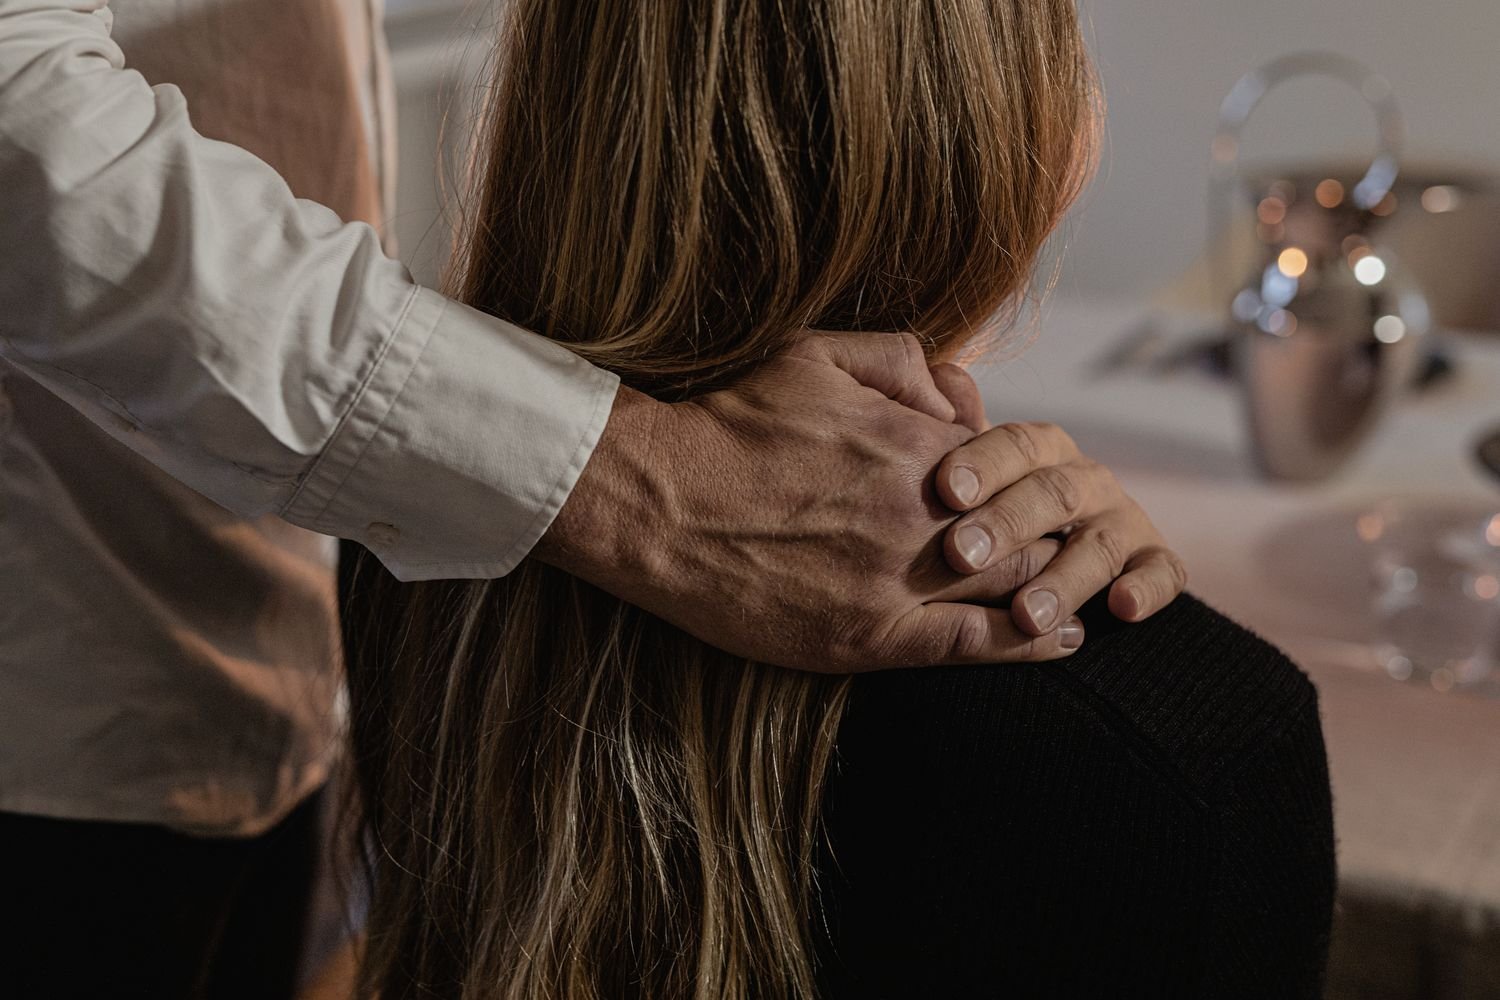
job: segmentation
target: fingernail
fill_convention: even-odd
[[[1130,610],[1130,613],[1132,617],[1140,614],[1143,604],[1141,593],[1135,587],[1127,587],[1125,591]]]
[[[979,499],[980,483],[977,474],[969,467],[960,466],[955,468],[950,472],[949,479],[950,490],[958,501],[967,507],[974,504]]]
[[[1044,632],[1050,630],[1058,614],[1059,608],[1059,599],[1052,591],[1042,589],[1031,592],[1024,599],[1025,606],[1036,627]]]
[[[1062,648],[1071,650],[1079,648],[1082,644],[1084,639],[1084,628],[1080,620],[1076,618],[1070,618],[1059,628],[1059,640]]]
[[[981,569],[989,558],[992,548],[992,541],[988,531],[976,524],[969,524],[960,527],[956,532],[955,541],[961,555],[972,569]]]

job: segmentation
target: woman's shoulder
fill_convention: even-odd
[[[1082,611],[1087,631],[1085,645],[1070,658],[1052,663],[913,670],[858,678],[841,738],[842,749],[859,754],[876,732],[886,753],[905,741],[922,756],[944,759],[991,752],[998,743],[1014,748],[1021,739],[1070,742],[1069,732],[1114,742],[1179,773],[1188,785],[1201,787],[1220,778],[1286,729],[1316,717],[1316,692],[1309,680],[1281,651],[1196,598],[1186,594],[1151,619],[1130,625],[1114,619],[1099,601]]]
[[[1202,784],[1220,777],[1292,727],[1317,716],[1317,692],[1310,680],[1281,650],[1193,596],[1186,593],[1152,619],[1129,625],[1117,621],[1100,605],[1089,608],[1084,616],[1089,637],[1080,652],[1062,665],[1060,676],[1078,691],[1086,692],[1130,725],[1136,735]]]
[[[1111,621],[1102,607],[1085,609],[1086,644],[1069,659],[1052,663],[923,669],[857,677],[838,739],[839,762],[826,791],[829,856],[822,864],[827,930],[829,996],[994,995],[1210,995],[1200,987],[1225,865],[1239,864],[1245,842],[1234,831],[1252,829],[1254,858],[1289,828],[1315,846],[1294,855],[1322,864],[1315,832],[1327,801],[1314,689],[1297,668],[1273,647],[1190,596],[1133,626]],[[1226,905],[1233,914],[1259,913],[1255,906]],[[1269,907],[1268,919],[1292,910]]]

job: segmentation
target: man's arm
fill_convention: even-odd
[[[779,664],[841,671],[912,664],[1056,658],[1082,641],[1075,618],[1024,634],[997,603],[1056,555],[1057,542],[1034,540],[962,578],[944,565],[941,534],[954,517],[932,490],[932,472],[944,454],[973,437],[938,390],[912,337],[810,338],[738,386],[689,403],[668,405],[617,389],[617,381],[556,345],[416,287],[363,225],[344,225],[323,207],[295,200],[275,172],[243,150],[196,135],[175,87],[148,88],[110,40],[104,0],[0,0],[0,357],[42,382],[141,455],[240,515],[275,512],[298,525],[362,541],[403,579],[504,575],[542,539],[536,553],[723,647]],[[1009,445],[994,437],[970,448],[977,456]],[[981,488],[981,505],[1006,483]]]
[[[814,335],[769,360],[735,386],[680,404],[663,404],[622,388],[604,440],[535,555],[660,615],[706,641],[746,657],[814,671],[840,673],[899,666],[1048,660],[1068,655],[1083,642],[1082,625],[1070,616],[1038,635],[1024,632],[1000,599],[1040,573],[1062,548],[1055,540],[1038,538],[961,577],[944,562],[943,535],[955,516],[934,491],[934,470],[945,455],[976,436],[934,381],[915,337],[894,334]],[[995,437],[973,449],[994,461],[1011,446]]]
[[[245,516],[274,512],[307,528],[360,540],[403,578],[502,575],[528,552],[566,499],[607,421],[618,381],[560,347],[415,286],[366,225],[346,225],[322,206],[295,199],[276,172],[243,150],[198,136],[175,87],[152,88],[124,66],[101,1],[0,0],[0,335],[0,356],[62,396],[125,444],[219,503]]]

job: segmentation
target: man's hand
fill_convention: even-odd
[[[917,342],[907,335],[813,336],[769,361],[741,383],[687,403],[664,404],[622,388],[604,435],[572,494],[534,554],[727,650],[759,661],[823,672],[847,672],[914,665],[1048,660],[1067,655],[1083,642],[1082,626],[1073,618],[1037,637],[1021,630],[998,601],[1041,572],[1061,548],[1055,540],[1034,540],[993,557],[974,575],[954,574],[944,560],[944,528],[955,518],[933,488],[933,471],[944,456],[975,436],[933,381]],[[990,497],[981,481],[979,504]]]
[[[934,370],[935,381],[954,406],[957,420],[982,433],[948,455],[939,466],[936,483],[944,502],[957,511],[969,512],[946,533],[945,550],[951,567],[962,573],[984,573],[1045,534],[1062,533],[1067,539],[1058,557],[1012,596],[1013,620],[1028,634],[1041,636],[1059,625],[1095,594],[1109,587],[1108,606],[1115,616],[1134,623],[1156,613],[1174,600],[1186,586],[1186,571],[1180,559],[1171,551],[1142,508],[1128,496],[1108,468],[1085,457],[1070,436],[1053,424],[1019,423],[988,427],[975,383],[961,370],[947,364]]]

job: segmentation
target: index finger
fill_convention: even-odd
[[[1039,469],[1075,460],[1080,454],[1078,447],[1069,435],[1054,423],[1008,423],[999,425],[977,436],[946,455],[939,465],[936,475],[936,489],[943,502],[955,511],[964,512],[979,506],[998,493]]]

